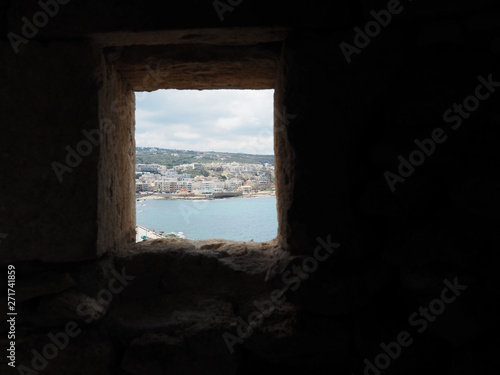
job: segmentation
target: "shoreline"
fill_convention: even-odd
[[[135,200],[170,200],[210,200],[225,199],[242,198],[265,197],[269,197],[276,196],[275,192],[265,191],[267,192],[251,193],[245,193],[241,195],[237,196],[220,198],[216,198],[199,195],[184,195],[166,194],[162,194],[138,195],[136,194]]]

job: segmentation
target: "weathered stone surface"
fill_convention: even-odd
[[[284,304],[276,308],[272,315],[264,319],[263,324],[256,329],[243,345],[258,356],[274,363],[302,364],[335,363],[342,362],[345,358],[348,348],[352,343],[352,339],[348,333],[349,329],[343,323],[320,316],[308,316],[297,311],[296,307],[290,304]]]
[[[49,338],[48,334],[57,335],[61,334],[62,330],[52,330],[54,331],[22,336],[16,340],[16,366],[25,366],[25,372],[33,371],[50,375],[70,374],[81,375],[93,374],[102,375],[111,375],[115,373],[115,366],[117,350],[109,339],[104,338],[94,331],[82,331],[75,337],[69,338],[67,346],[62,350],[57,348],[53,351],[45,349],[51,358],[55,353],[56,355],[52,358],[44,361],[43,357],[44,349],[53,344],[53,341]],[[36,357],[35,365],[40,369],[42,365],[44,369],[37,371],[33,364],[33,359],[35,355],[34,351],[40,355]],[[8,373],[18,373],[17,370]]]
[[[463,35],[461,31],[461,25],[457,22],[452,21],[448,21],[424,26],[420,32],[419,36],[417,38],[417,42],[420,47],[424,47],[430,45],[440,43],[461,43],[463,40]]]
[[[433,262],[442,262],[447,261],[462,262],[467,258],[457,241],[459,231],[438,219],[428,220],[425,222],[419,223],[414,223],[412,228],[408,228],[400,233],[394,234],[387,242],[384,250],[381,255],[388,264],[402,266],[417,266],[427,264]]]
[[[498,336],[499,277],[498,185],[494,176],[500,164],[498,98],[500,44],[497,0],[400,1],[404,9],[385,22],[388,0],[344,2],[308,1],[216,1],[231,7],[221,20],[212,0],[171,2],[146,1],[43,1],[60,5],[58,11],[15,48],[10,31],[22,36],[24,19],[32,20],[42,6],[40,1],[0,1],[3,37],[0,46],[0,111],[2,115],[0,145],[0,263],[16,265],[16,348],[18,363],[31,364],[33,347],[40,351],[48,342],[48,325],[55,334],[68,320],[76,320],[82,330],[40,373],[118,375],[152,373],[217,373],[241,375],[376,373],[365,369],[365,360],[372,360],[401,332],[408,329],[416,340],[384,371],[396,374],[438,373],[465,374],[493,373],[498,350],[488,347]],[[279,234],[277,241],[261,244],[214,239],[206,241],[156,241],[134,244],[133,166],[134,162],[134,88],[147,91],[175,86],[179,88],[275,88],[275,156]],[[440,126],[449,136],[391,192],[383,178],[385,170],[398,170],[398,156],[408,157],[415,148],[415,139],[427,138]],[[408,318],[442,293],[443,279],[458,276],[470,287],[420,334]],[[255,310],[254,301],[265,302],[274,290],[283,290],[285,301],[230,353],[223,338],[224,333],[238,334],[238,324]],[[330,236],[342,245],[334,255],[297,288],[283,273],[315,252],[319,239]],[[68,148],[75,149],[85,138],[82,131],[111,130],[94,149],[59,180],[52,163],[67,163]],[[132,276],[106,307],[97,301],[117,272]],[[76,309],[82,301],[97,318],[89,324],[81,321]],[[451,109],[464,120],[457,129],[446,113]],[[0,324],[2,349],[7,345],[8,322]],[[493,82],[477,91],[480,76]],[[41,12],[37,24],[45,22]]]
[[[145,374],[187,374],[234,374],[238,363],[238,355],[231,355],[221,341],[219,332],[192,339],[193,343],[188,339],[162,334],[146,334],[134,340],[130,345],[124,355],[121,366],[127,373],[140,375]]]
[[[500,205],[500,199],[496,193],[500,186],[500,182],[494,178],[486,176],[472,179],[467,179],[455,187],[453,192],[452,199],[455,206],[470,214],[477,215],[484,217],[494,217],[497,213],[497,209]]]
[[[200,298],[193,299],[181,296],[173,296],[165,301],[155,301],[143,300],[140,309],[132,304],[113,311],[110,317],[111,330],[115,330],[122,340],[131,341],[122,359],[122,368],[132,374],[140,374],[147,373],[156,374],[167,373],[179,374],[187,372],[195,374],[212,373],[233,374],[236,367],[239,355],[231,353],[227,348],[223,336],[224,332],[230,332],[231,322],[235,320],[231,303]]]
[[[466,23],[467,27],[472,30],[491,30],[498,29],[500,24],[500,13],[496,12],[490,13],[492,12],[479,12],[469,17]]]
[[[471,375],[479,373],[490,373],[496,371],[496,348],[492,348],[487,346],[486,340],[494,340],[494,336],[488,335],[484,337],[483,343],[476,346],[467,348],[467,347],[457,350],[452,356],[450,361],[449,370],[451,375]]]
[[[39,273],[36,278],[30,278],[22,279],[15,289],[17,293],[17,301],[21,302],[30,300],[31,299],[37,297],[55,294],[75,286],[76,283],[69,273],[52,274],[48,272],[43,273]]]
[[[316,273],[310,273],[310,277],[299,284],[295,282],[289,285],[287,296],[298,305],[303,306],[304,310],[327,315],[337,315],[355,312],[362,308],[380,293],[385,284],[389,281],[390,269],[379,259],[372,259],[368,261],[351,260],[347,261],[334,259],[331,263],[326,265],[320,264]]]
[[[92,33],[92,39],[103,47],[142,46],[161,45],[186,45],[197,44],[223,46],[248,46],[266,43],[272,43],[284,41],[289,32],[287,27],[239,27],[238,29],[226,28],[180,29],[147,31],[139,33],[135,32],[126,32],[122,31],[118,32]]]
[[[109,289],[109,284],[111,280],[116,278],[116,273],[120,274],[120,270],[115,270],[114,261],[112,257],[104,257],[95,262],[89,262],[77,265],[70,270],[71,275],[77,284],[79,292],[86,294],[89,296],[95,297],[102,289]]]
[[[500,54],[500,36],[497,36],[491,41],[490,46],[490,50],[493,54],[498,55]]]
[[[269,288],[268,281],[280,277],[278,269],[274,269],[274,265],[287,255],[282,252],[265,251],[260,244],[227,241],[216,250],[196,250],[195,247],[202,247],[213,241],[161,241],[143,244],[140,248],[147,249],[148,253],[135,251],[116,259],[117,269],[125,268],[128,273],[136,277],[123,292],[123,296],[145,296],[158,291],[165,295],[182,293],[187,291],[197,293],[205,292],[228,296],[239,295],[243,293],[258,293]],[[164,248],[167,243],[169,248]],[[197,277],[193,278],[194,273]]]
[[[229,48],[218,46],[211,46],[203,44],[160,47],[149,47],[141,46],[125,48],[115,52],[117,60],[115,64],[117,69],[136,91],[150,91],[160,89],[267,89],[275,88],[277,63],[281,45],[277,44]]]
[[[432,292],[438,293],[439,289],[443,287],[443,281],[445,278],[445,272],[442,270],[428,266],[424,266],[420,267],[411,268],[403,267],[400,270],[401,287],[407,291],[422,295],[432,294]]]
[[[34,324],[38,326],[48,326],[63,325],[68,321],[74,321],[81,322],[88,319],[94,321],[101,319],[105,315],[109,305],[105,300],[99,301],[84,294],[72,290],[61,293],[54,296],[46,297],[41,300],[35,315],[31,318]]]
[[[0,110],[9,114],[2,123],[2,131],[6,132],[0,145],[3,160],[11,160],[16,169],[1,163],[0,172],[8,184],[2,184],[0,192],[3,197],[10,197],[0,220],[1,231],[9,234],[8,240],[1,242],[0,262],[27,261],[58,262],[75,261],[95,258],[97,194],[90,188],[97,185],[97,172],[98,152],[96,148],[72,167],[61,175],[61,182],[53,169],[53,163],[60,163],[65,165],[69,147],[75,149],[80,142],[86,139],[81,131],[94,129],[98,126],[97,115],[98,110],[97,85],[94,75],[98,59],[90,43],[53,41],[45,43],[31,40],[26,44],[21,44],[19,53],[15,54],[9,42],[0,42],[0,71],[4,72],[0,92],[2,98]],[[19,149],[24,149],[23,156],[19,157]]]
[[[371,181],[367,186],[360,199],[359,206],[362,211],[372,216],[378,217],[399,218],[403,216],[406,212],[397,203],[397,201],[390,191],[386,181],[381,179],[376,181]]]
[[[143,299],[140,306],[136,306],[133,301],[124,302],[118,306],[113,306],[108,314],[106,323],[123,340],[130,340],[143,334],[150,332],[162,333],[179,335],[188,337],[207,330],[229,329],[233,313],[232,306],[229,302],[211,299],[201,296],[193,296],[185,297],[177,295],[167,299],[153,298]]]
[[[451,304],[447,305],[442,317],[429,325],[429,335],[438,337],[445,340],[455,346],[463,345],[469,343],[473,340],[478,338],[487,331],[482,328],[476,319],[465,306],[461,300],[457,300]]]

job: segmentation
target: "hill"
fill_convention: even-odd
[[[136,164],[158,164],[167,166],[167,168],[171,168],[177,165],[185,164],[198,163],[205,164],[215,162],[222,162],[227,163],[234,162],[250,164],[259,164],[268,163],[274,166],[274,155],[258,155],[238,153],[219,152],[165,149],[150,147],[136,147]]]

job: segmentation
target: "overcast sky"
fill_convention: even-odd
[[[158,90],[150,93],[144,92],[136,92],[136,146],[141,147],[155,147],[175,149],[227,152],[237,152],[255,154],[273,154],[273,100],[274,90]]]

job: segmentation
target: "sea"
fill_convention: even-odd
[[[136,201],[136,223],[157,233],[163,230],[164,234],[173,233],[183,238],[198,239],[220,238],[239,241],[251,241],[262,242],[274,239],[277,235],[278,226],[275,196],[266,196],[264,197],[243,197],[206,200],[187,200],[153,199]]]

